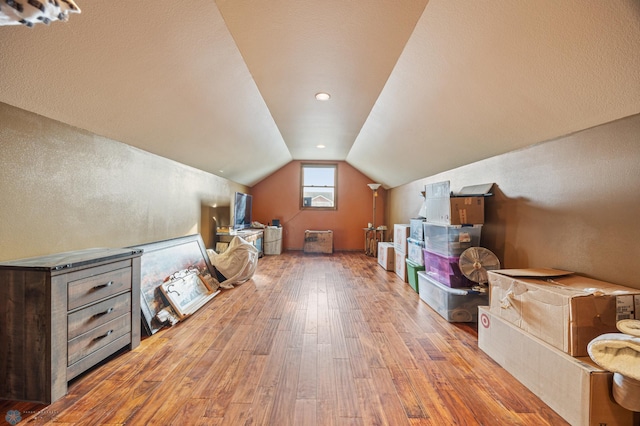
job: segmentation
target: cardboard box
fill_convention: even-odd
[[[469,288],[463,289],[454,289],[443,285],[434,280],[427,274],[423,271],[417,272],[418,278],[419,291],[420,298],[444,318],[450,322],[477,322],[478,307],[488,303],[488,294],[473,291]]]
[[[536,338],[495,315],[485,307],[479,307],[478,346],[533,393],[573,426],[629,426],[637,424],[634,413],[621,407],[612,399],[611,392],[612,373],[601,369],[591,362],[589,358],[575,358]]]
[[[425,185],[425,202],[427,218],[427,222],[449,225],[480,224],[484,224],[484,197],[491,195],[489,192],[493,184],[487,184],[464,187],[457,194],[453,194],[450,189],[450,181],[446,181]]]
[[[410,224],[394,224],[394,237],[395,251],[398,252],[405,253],[406,255],[407,249],[407,240],[410,234]]]
[[[305,237],[303,249],[304,253],[333,253],[333,232],[330,230],[323,231],[317,230],[305,230]]]
[[[385,270],[390,271],[395,271],[394,263],[395,265],[395,252],[393,243],[389,242],[378,242],[378,262]]]
[[[394,268],[397,275],[405,282],[407,282],[406,260],[406,253],[398,252],[396,248],[395,253],[395,263]]]
[[[573,356],[588,356],[587,346],[590,341],[599,335],[617,331],[616,324],[618,320],[635,317],[633,296],[640,293],[640,289],[634,289],[584,277],[564,271],[548,269],[536,269],[504,270],[488,271],[490,294],[490,309],[493,314],[513,324],[536,337]]]

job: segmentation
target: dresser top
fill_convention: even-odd
[[[142,254],[142,249],[102,248],[91,248],[87,249],[60,253],[37,257],[0,262],[0,269],[25,269],[48,270],[54,271],[65,270],[107,261],[130,257],[138,256]]]

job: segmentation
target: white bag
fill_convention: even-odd
[[[233,288],[233,284],[239,284],[247,281],[253,276],[257,267],[259,252],[252,244],[237,236],[235,236],[231,241],[228,247],[223,253],[219,254],[210,249],[206,250],[211,262],[211,264],[227,279],[219,283],[222,288]]]

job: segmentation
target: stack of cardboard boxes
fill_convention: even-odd
[[[601,369],[588,357],[587,344],[598,335],[617,332],[616,324],[619,319],[640,319],[640,290],[591,279],[563,271],[545,269],[505,270],[488,271],[490,297],[489,306],[479,308],[478,346],[572,425],[640,425],[640,417],[616,403],[611,396],[612,373]]]
[[[418,270],[424,270],[424,263],[422,251],[422,247],[424,247],[422,223],[424,219],[411,219],[411,224],[394,224],[393,242],[378,242],[378,262],[385,270],[394,271],[404,282],[408,282],[413,289],[418,293],[417,274]]]
[[[378,246],[377,255],[378,262],[385,270],[390,271],[395,271],[395,257],[394,246],[393,242],[378,242]]]
[[[394,224],[394,240],[395,262],[395,273],[405,282],[407,282],[406,260],[408,247],[407,245],[410,232],[410,224]]]
[[[424,260],[424,271],[417,272],[420,298],[450,322],[477,322],[477,307],[488,303],[488,293],[471,289],[475,285],[461,273],[459,266],[460,255],[469,247],[476,247],[480,245],[481,231],[484,220],[484,198],[489,192],[492,184],[463,188],[459,196],[452,195],[448,181],[425,185],[426,220],[423,224],[424,246],[422,253]]]

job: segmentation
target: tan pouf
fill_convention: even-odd
[[[587,349],[589,355],[594,362],[604,369],[615,373],[619,373],[629,378],[640,381],[640,337],[635,337],[630,335],[619,333],[608,333],[597,337],[588,344]]]
[[[615,401],[621,406],[631,411],[640,412],[640,381],[627,377],[619,373],[614,373],[612,391]]]
[[[619,331],[625,334],[632,335],[630,336],[640,337],[640,320],[632,319],[624,319],[626,320],[621,320],[617,322],[616,326]]]

